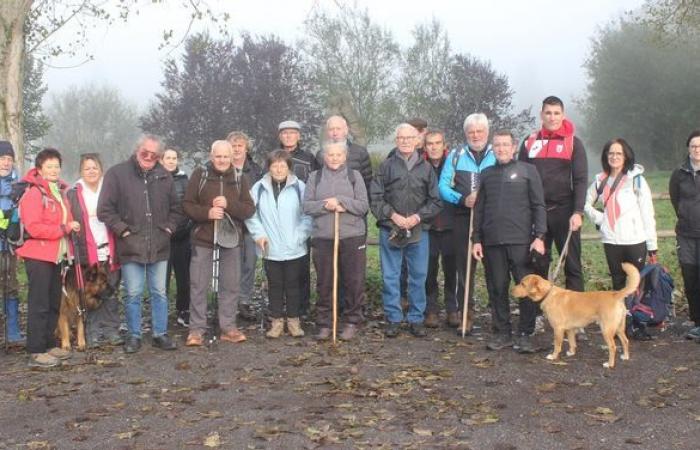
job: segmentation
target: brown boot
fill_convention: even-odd
[[[293,337],[303,337],[305,333],[300,324],[299,318],[287,318],[287,326],[289,334]]]
[[[344,341],[348,341],[352,340],[355,336],[358,330],[358,326],[355,324],[349,323],[344,326],[344,327],[341,334],[340,335],[340,339]]]
[[[432,313],[427,313],[425,316],[424,323],[425,327],[430,328],[438,328],[439,326],[439,322],[438,315],[435,313],[430,312]]]
[[[284,320],[280,318],[273,318],[270,329],[266,334],[267,337],[272,338],[279,338],[284,330]]]
[[[461,319],[462,317],[461,312],[458,311],[454,311],[447,314],[447,320],[448,326],[452,328],[456,328],[460,326],[461,324]]]

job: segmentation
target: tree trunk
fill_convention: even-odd
[[[1,0],[0,5],[0,139],[7,140],[11,142],[15,150],[15,160],[21,173],[24,166],[24,150],[22,120],[22,102],[23,66],[25,47],[24,25],[33,0]]]

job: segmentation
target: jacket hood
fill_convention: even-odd
[[[690,156],[687,156],[681,165],[680,168],[682,170],[692,174],[693,173],[695,172],[690,161]]]
[[[87,188],[87,184],[85,182],[82,178],[79,178],[75,183],[74,187],[80,191]],[[101,177],[99,181],[98,186],[97,192],[99,193],[101,190],[104,177]]]
[[[267,189],[272,189],[272,178],[268,171],[260,180],[262,185]],[[290,171],[285,182],[285,186],[290,186],[294,184],[299,182],[298,178],[295,174]]]
[[[43,178],[39,173],[37,168],[31,168],[23,178],[22,181],[26,182],[32,185],[40,187],[44,189],[48,192],[49,190],[49,185],[48,181]],[[63,181],[59,179],[58,182],[59,188],[64,191],[67,187],[67,184]]]
[[[541,135],[544,137],[560,137],[564,138],[571,137],[575,135],[575,127],[573,123],[567,119],[564,119],[561,126],[558,130],[551,131],[544,128],[544,125],[541,130]]]
[[[642,165],[638,164],[634,164],[633,168],[632,169],[628,171],[627,175],[630,177],[633,177],[644,174],[644,168]]]
[[[18,175],[15,168],[12,168],[12,169],[9,174],[3,177],[0,177],[0,179],[7,180],[8,180],[11,182],[13,182],[17,180],[18,179]]]

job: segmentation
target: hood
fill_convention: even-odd
[[[633,168],[627,172],[628,177],[633,177],[644,174],[644,168],[642,165],[638,164],[634,164]]]
[[[561,126],[558,130],[551,131],[546,129],[542,126],[541,132],[541,136],[545,138],[549,138],[558,137],[565,138],[574,136],[575,132],[575,128],[574,124],[567,119],[564,119]]]
[[[268,171],[261,179],[261,184],[267,189],[272,189],[272,178]],[[291,171],[288,175],[285,183],[285,187],[290,186],[294,184],[299,182],[299,179]]]
[[[23,178],[22,181],[27,182],[28,184],[37,186],[42,188],[48,192],[49,190],[49,184],[47,180],[43,179],[36,168],[31,168]],[[67,184],[63,181],[59,179],[58,182],[59,188],[64,191],[67,187]]]
[[[80,192],[88,187],[87,186],[86,182],[81,178],[77,180],[75,184],[75,188]],[[104,178],[105,177],[101,177],[98,184],[97,193],[99,194],[101,191],[102,185]]]

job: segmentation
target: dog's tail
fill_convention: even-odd
[[[640,275],[638,270],[633,264],[624,262],[626,263],[622,263],[622,269],[627,275],[625,287],[622,290],[618,291],[623,297],[623,298],[631,294],[635,293],[637,289],[640,282]]]

